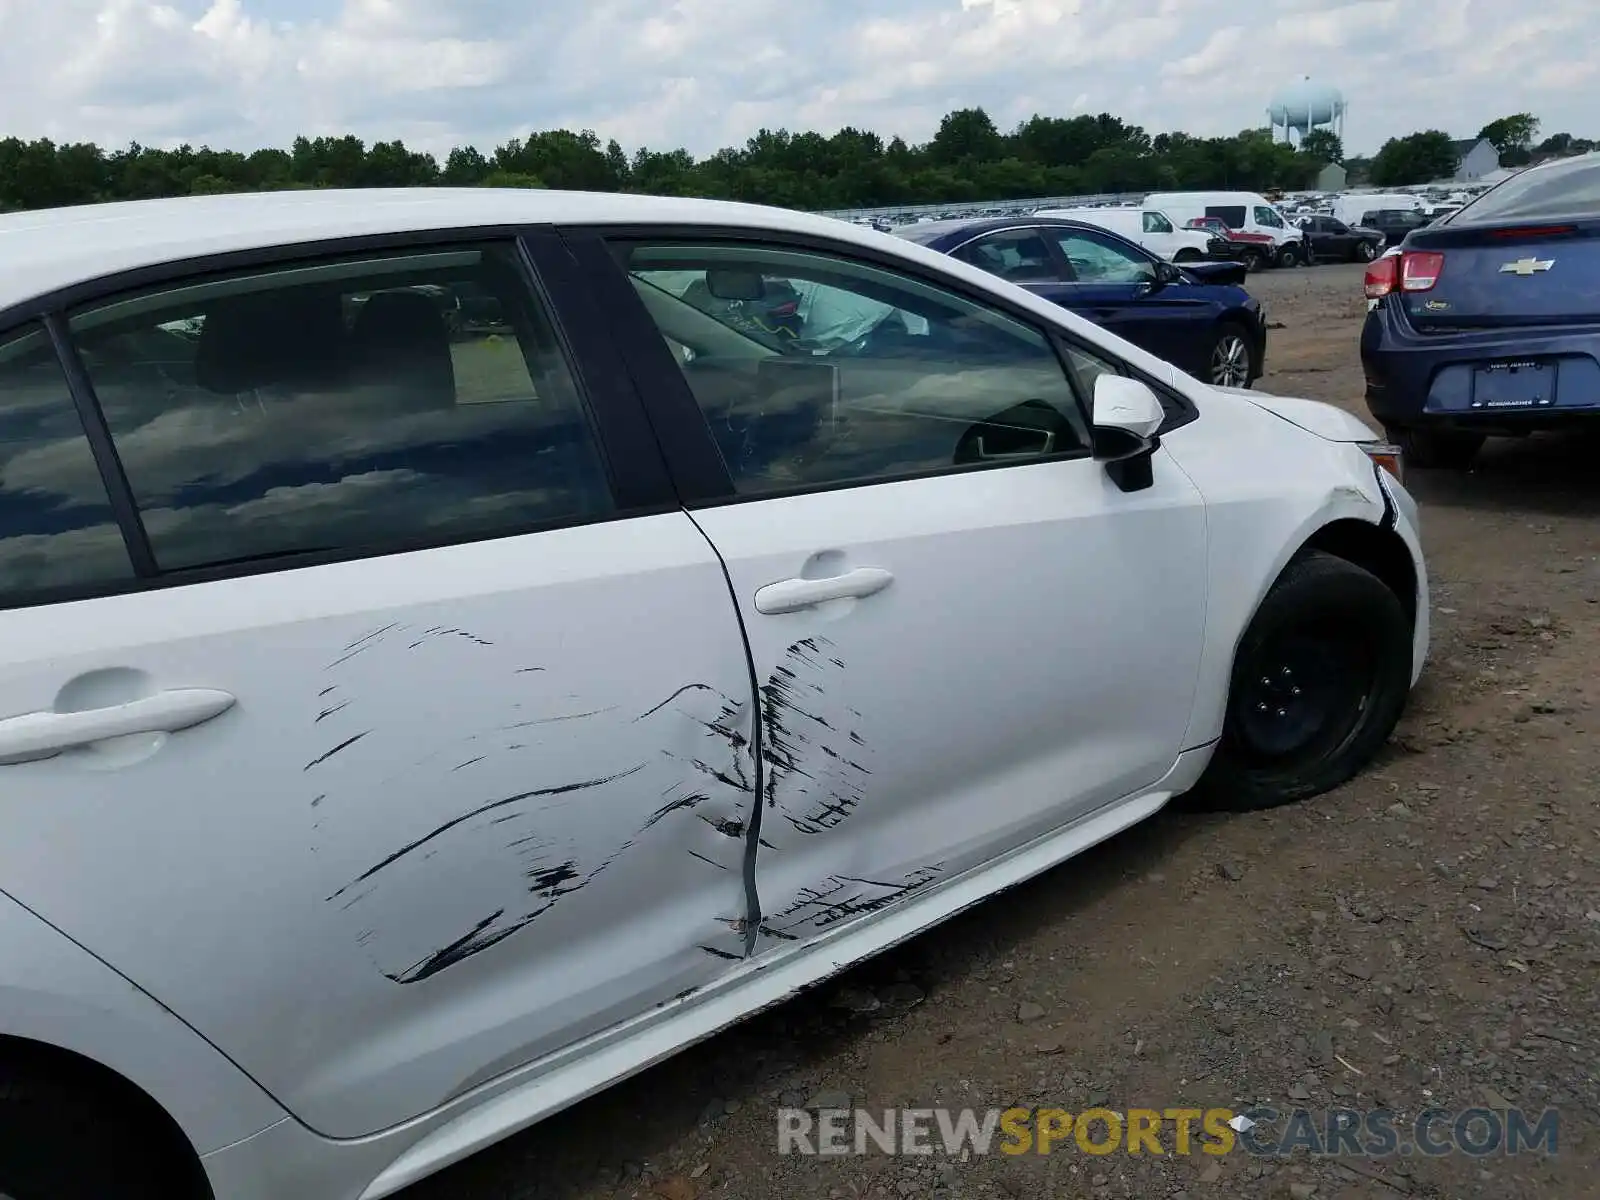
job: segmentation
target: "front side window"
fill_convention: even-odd
[[[1056,237],[1061,250],[1068,259],[1075,281],[1082,283],[1149,283],[1155,278],[1155,269],[1148,258],[1128,247],[1084,231],[1064,230],[1057,232]]]
[[[1174,228],[1171,222],[1162,212],[1150,211],[1143,214],[1143,227],[1145,232],[1162,234],[1174,232]]]
[[[718,244],[635,244],[619,248],[639,295],[698,401],[740,496],[757,496],[815,487],[865,483],[973,466],[1079,456],[1089,452],[1086,423],[1074,391],[1047,337],[1029,324],[935,284],[891,269],[826,253],[746,243]],[[748,305],[763,305],[775,285],[799,296],[795,337],[779,337],[747,323]],[[685,272],[703,282],[710,304],[658,285],[668,272]]]
[[[610,510],[611,495],[576,384],[509,248],[496,246],[368,255],[207,277],[127,296],[75,312],[69,323],[134,493],[159,568],[165,571],[311,552],[367,551],[388,544],[469,539],[548,523],[592,518]]]
[[[1254,206],[1254,217],[1257,224],[1274,228],[1284,228],[1283,220],[1276,210],[1268,206]]]
[[[985,236],[958,249],[953,256],[1000,277],[1015,282],[1041,281],[1055,279],[1057,271],[1044,236],[1039,229],[1005,231]]]
[[[56,354],[42,329],[36,326],[0,339],[0,604],[18,601],[32,593],[55,589],[96,588],[132,580],[132,565]]]

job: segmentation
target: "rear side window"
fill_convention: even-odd
[[[56,355],[42,329],[36,328],[0,340],[0,604],[23,602],[29,596],[57,589],[93,588],[127,582],[134,573],[118,526]]]
[[[954,257],[1012,282],[1042,281],[1056,278],[1057,271],[1042,232],[1036,228],[1000,232],[983,237],[956,250]]]
[[[313,552],[369,552],[402,544],[465,540],[596,517],[611,509],[611,496],[579,393],[547,320],[504,247],[450,248],[315,262],[199,279],[125,297],[72,315],[70,329],[106,417],[161,571]]]

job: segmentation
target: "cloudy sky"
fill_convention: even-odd
[[[1591,48],[1600,41],[1600,5],[1593,0],[1323,0],[650,0],[0,0],[0,134],[165,145],[186,141],[244,149],[285,143],[296,134],[354,132],[370,140],[398,137],[436,153],[468,140],[486,148],[534,128],[589,127],[628,146],[686,147],[698,154],[742,141],[761,126],[833,130],[847,123],[924,141],[949,109],[982,104],[1004,129],[1033,113],[1113,112],[1152,129],[1224,135],[1261,123],[1272,90],[1305,74],[1342,89],[1351,104],[1346,139],[1352,151],[1372,150],[1386,137],[1433,125],[1465,137],[1496,116],[1525,109],[1541,117],[1546,130],[1600,137],[1600,75]]]

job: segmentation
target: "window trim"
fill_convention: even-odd
[[[984,269],[981,265],[960,257],[961,252],[994,238],[1017,233],[1032,233],[1039,236],[1045,246],[1050,269],[1054,271],[1054,276],[1045,275],[1035,279],[1007,281],[1025,285],[1029,283],[1044,283],[1056,285],[1077,283],[1072,274],[1070,263],[1060,248],[1059,241],[1048,232],[1055,227],[1038,224],[1020,224],[1000,229],[987,231],[966,241],[946,252],[947,256],[980,270]]]
[[[102,477],[134,569],[130,579],[0,594],[0,612],[150,591],[518,537],[676,511],[679,507],[666,466],[652,436],[641,395],[596,346],[606,325],[588,293],[561,261],[567,254],[552,224],[453,227],[292,242],[164,261],[73,283],[0,310],[0,340],[38,323],[46,329]],[[161,570],[156,566],[144,524],[98,400],[66,325],[71,313],[178,281],[264,269],[310,260],[373,253],[385,254],[462,244],[505,246],[531,301],[541,305],[574,383],[595,447],[607,476],[614,507],[600,513],[535,522],[524,521],[470,535],[405,536],[331,550],[292,551],[244,561]]]
[[[827,254],[909,276],[922,283],[992,309],[1040,335],[1049,345],[1086,428],[1092,429],[1092,412],[1061,353],[1060,344],[1082,344],[1082,340],[1056,328],[1043,326],[1037,315],[1014,307],[1000,297],[890,253],[810,234],[717,225],[632,224],[609,226],[562,225],[561,232],[570,244],[586,241],[604,248],[604,267],[593,261],[591,285],[606,287],[608,302],[630,310],[612,323],[625,358],[635,365],[636,379],[659,431],[663,424],[692,428],[691,458],[678,458],[672,446],[662,445],[687,509],[694,510],[977,472],[1092,459],[1092,448],[1028,460],[954,465],[938,469],[773,490],[751,495],[739,495],[714,441],[711,426],[653,320],[632,289],[625,266],[626,249],[636,243],[746,244],[805,253]],[[1084,351],[1113,363],[1119,373],[1141,379],[1188,413],[1173,418],[1169,428],[1177,428],[1198,416],[1187,399],[1139,372],[1105,349],[1086,343]],[[998,229],[986,229],[974,237],[1034,226],[1021,221]]]

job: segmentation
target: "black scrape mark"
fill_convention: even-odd
[[[692,793],[675,798],[654,812],[641,828],[641,832],[650,828],[673,812],[688,811],[709,800],[709,796],[703,793]]]
[[[331,685],[318,692],[318,699],[325,697],[338,689],[338,685]]]
[[[314,723],[319,723],[326,718],[340,711],[350,703],[348,699],[321,711],[314,721]]]
[[[413,983],[427,978],[494,944],[510,934],[504,931],[486,935],[485,931],[504,915],[505,910],[501,909],[482,920],[467,934],[404,971],[387,977],[397,983]]]
[[[461,770],[476,763],[483,761],[486,756],[480,755],[464,762],[452,768],[452,772]]]
[[[691,691],[716,691],[710,685],[702,683],[691,683],[681,687],[665,699],[634,719],[635,722],[644,720],[665,708],[679,697]]]
[[[758,927],[761,933],[781,940],[792,941],[799,940],[797,935],[779,929],[767,923],[763,923]]]
[[[692,849],[686,852],[692,857],[708,864],[718,869],[726,871],[732,869]]]
[[[458,628],[449,628],[436,626],[424,631],[420,637],[409,645],[408,649],[414,650],[427,642],[436,638],[447,637],[456,637],[466,640],[483,647],[492,647],[495,643]]]
[[[843,755],[833,744],[839,733],[831,722],[813,710],[826,699],[824,684],[831,669],[843,669],[844,661],[827,653],[832,644],[817,638],[806,638],[791,645],[761,690],[765,806],[778,812],[796,832],[810,836],[838,827],[846,821],[863,799],[866,768]],[[866,745],[860,735],[851,729],[845,733],[855,745]]]
[[[568,714],[564,714],[516,723],[501,727],[501,731],[506,731],[586,718],[613,711],[616,706],[610,706],[605,708],[584,712]]]
[[[311,807],[318,807],[326,798],[326,793],[317,795],[311,802]]]
[[[361,637],[350,643],[345,647],[338,658],[323,669],[331,670],[373,646],[388,632],[401,627],[396,623],[390,623]]]
[[[372,731],[364,731],[344,741],[310,762],[302,770],[308,771],[329,759],[368,735]]]
[[[741,838],[745,831],[745,825],[743,821],[729,818],[710,818],[702,815],[699,819],[703,820],[719,833],[731,838]]]
[[[777,914],[775,918],[795,918],[784,926],[775,925],[767,931],[780,938],[796,927],[808,926],[819,931],[850,918],[873,912],[891,905],[936,881],[944,870],[941,863],[913,871],[899,881],[884,881],[840,875],[831,876],[817,887],[802,889],[788,908]]]
[[[568,861],[555,867],[547,868],[532,868],[526,873],[529,880],[529,892],[553,898],[555,894],[560,892],[564,884],[575,882],[579,877],[576,861]]]
[[[390,623],[366,634],[345,646],[342,652],[347,653],[368,643],[388,632],[398,627],[397,623]]]
[[[601,778],[523,792],[479,806],[441,825],[427,834],[401,848],[328,897],[330,901],[452,829],[483,814],[530,799],[562,795],[606,785],[644,770],[645,764],[639,764],[627,770]]]
[[[714,947],[702,945],[699,948],[706,953],[713,956],[721,959],[737,961],[741,960],[743,956]]]

